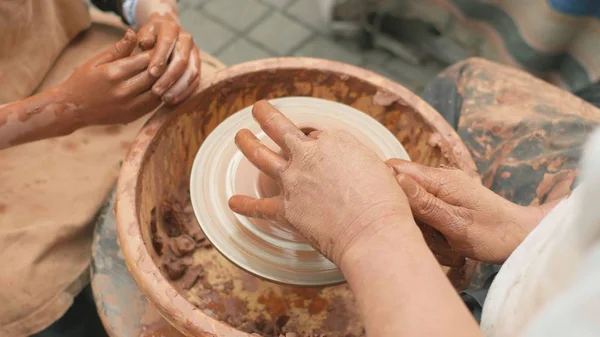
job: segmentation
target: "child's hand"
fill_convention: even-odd
[[[163,15],[156,14],[150,15],[149,22],[138,31],[139,46],[143,50],[153,50],[149,68],[151,75],[158,79],[152,89],[155,94],[162,97],[163,102],[172,105],[177,104],[189,97],[199,85],[201,65],[200,51],[193,41],[192,35],[181,27],[175,15],[168,13]]]
[[[146,51],[130,57],[137,44],[136,34],[132,31],[128,31],[124,38],[108,49],[80,66],[58,89],[60,98],[67,108],[74,109],[79,126],[110,124],[124,124],[135,120],[158,107],[161,102],[160,97],[152,93],[151,88],[157,79],[149,74],[147,69],[151,58],[151,51]]]

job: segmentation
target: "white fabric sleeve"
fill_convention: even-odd
[[[600,336],[600,208],[597,203],[600,198],[600,130],[597,130],[590,138],[584,151],[581,165],[582,191],[582,197],[579,202],[575,224],[575,243],[572,248],[581,248],[581,260],[568,286],[549,300],[533,318],[521,337],[542,337],[575,336],[582,337]],[[540,285],[555,282],[551,277],[541,277],[538,281]],[[564,240],[564,237],[557,237],[556,240]]]
[[[133,28],[137,30],[138,28],[136,17],[136,10],[138,2],[138,0],[124,0],[122,4],[122,6],[123,16],[129,25]]]
[[[539,314],[535,316],[531,323],[521,336],[526,337],[561,337],[565,336],[590,337],[600,336],[600,244],[598,244],[585,261],[575,282],[566,290],[557,296],[544,307]]]

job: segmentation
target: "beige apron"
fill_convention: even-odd
[[[0,337],[22,337],[41,331],[62,316],[72,303],[74,296],[87,284],[94,217],[116,181],[119,163],[146,117],[126,126],[88,127],[65,137],[40,141],[0,151],[0,264],[2,271],[0,278]],[[1,0],[0,8],[0,104],[21,99],[65,80],[73,69],[121,38],[124,32],[117,17],[93,13],[92,21],[83,0]],[[202,73],[205,76],[224,66],[210,56],[203,54]]]

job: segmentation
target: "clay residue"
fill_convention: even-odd
[[[386,91],[378,90],[374,96],[373,97],[373,104],[385,107],[389,106],[400,99],[397,95],[391,93]]]
[[[496,102],[503,105],[510,104],[520,103],[525,101],[529,99],[531,95],[523,90],[515,90],[509,89],[501,92],[496,96]]]
[[[303,288],[279,285],[262,280],[241,270],[222,257],[212,246],[204,236],[194,216],[189,199],[189,193],[185,192],[167,201],[163,202],[152,210],[150,225],[153,247],[158,257],[156,261],[162,272],[188,301],[199,308],[207,315],[247,333],[253,333],[263,336],[315,336],[319,335],[353,337],[364,336],[364,329],[352,294],[347,285],[324,288]]]
[[[442,142],[442,137],[437,133],[432,133],[429,138],[428,141],[428,145],[432,147],[440,147],[440,143]]]
[[[191,207],[186,207],[179,203],[175,202],[164,202],[160,208],[161,218],[157,217],[158,210],[153,209],[150,226],[152,234],[152,240],[153,246],[156,252],[160,257],[160,265],[161,269],[171,281],[179,281],[179,284],[182,289],[191,289],[204,275],[202,266],[189,267],[193,264],[193,259],[192,255],[197,249],[211,247],[210,243],[204,236],[199,227],[195,222]]]
[[[258,303],[263,304],[268,313],[272,316],[278,317],[284,315],[288,309],[284,299],[280,296],[271,291],[266,294],[260,295],[258,298]]]
[[[140,337],[183,337],[183,335],[172,326],[165,324],[159,324],[161,325],[143,327],[143,331]]]
[[[308,313],[312,315],[316,315],[322,312],[327,308],[328,302],[324,299],[320,297],[315,297],[317,298],[312,299],[308,307]]]
[[[332,331],[342,331],[350,324],[349,319],[350,319],[346,299],[344,298],[334,298],[334,299],[330,308],[328,308],[328,314],[324,322],[324,326],[327,330]]]
[[[29,109],[24,109],[20,111],[19,112],[17,116],[18,116],[18,120],[21,122],[25,122],[29,120],[33,117],[43,112],[43,107],[41,106],[34,106],[36,107],[32,107]]]

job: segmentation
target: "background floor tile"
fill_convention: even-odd
[[[205,51],[213,54],[225,63],[230,65],[256,59],[278,56],[301,56],[331,59],[360,66],[372,70],[396,81],[413,90],[418,90],[441,69],[431,65],[411,65],[385,51],[375,49],[367,51],[360,50],[355,39],[332,38],[321,15],[320,0],[180,0],[179,6],[182,25],[192,33],[198,46]]]
[[[248,35],[251,39],[265,47],[272,52],[278,55],[289,55],[294,49],[311,36],[312,32],[308,29],[278,12],[275,12],[251,30]]]
[[[179,14],[182,27],[190,32],[193,36],[195,43],[203,50],[209,53],[214,53],[222,47],[235,36],[234,32],[209,18],[205,15],[197,10],[188,9]]]
[[[326,39],[320,36],[317,36],[313,39],[305,44],[294,53],[295,56],[312,57],[328,59],[339,61],[350,64],[359,65],[362,59],[360,55],[353,53],[342,46],[328,39]]]
[[[267,58],[271,57],[272,55],[262,48],[244,38],[240,38],[231,44],[224,48],[221,52],[216,55],[218,59],[227,65],[232,65],[252,60]]]
[[[294,2],[290,7],[286,9],[286,13],[292,16],[296,19],[306,24],[312,28],[317,30],[321,32],[327,32],[327,25],[321,13],[320,2],[321,0],[299,0]]]
[[[257,0],[211,0],[204,5],[202,9],[207,13],[216,18],[223,23],[232,27],[239,31],[243,31],[247,29],[265,14],[270,8]]]

